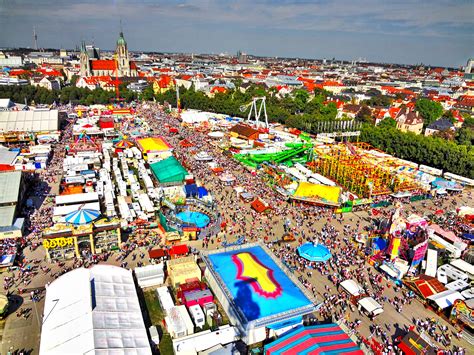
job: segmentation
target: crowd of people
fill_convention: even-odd
[[[373,267],[369,267],[360,244],[354,242],[354,237],[372,222],[370,218],[348,217],[323,207],[287,201],[285,197],[270,188],[258,174],[253,174],[235,160],[227,157],[219,146],[213,143],[205,133],[183,127],[177,118],[164,112],[162,106],[154,103],[137,104],[136,115],[148,123],[149,134],[163,135],[174,149],[174,156],[195,176],[195,180],[212,193],[215,203],[215,212],[219,217],[219,223],[211,221],[210,232],[202,242],[202,248],[220,248],[217,233],[219,229],[230,242],[240,239],[244,242],[263,241],[281,261],[296,275],[298,280],[320,304],[318,316],[320,320],[331,318],[345,323],[355,334],[359,334],[361,323],[359,318],[349,320],[347,315],[356,314],[356,310],[349,296],[338,288],[341,282],[348,279],[354,279],[364,288],[365,292],[381,304],[391,307],[401,314],[405,307],[414,301],[416,295],[405,289],[397,288]],[[68,271],[82,266],[87,267],[100,262],[112,262],[128,269],[132,265],[143,265],[150,262],[144,251],[162,242],[158,234],[128,240],[117,254],[106,253],[49,265],[43,260],[28,260],[23,254],[20,258],[19,269],[11,276],[4,278],[4,289],[11,291],[25,288],[38,273],[48,277],[50,281]],[[36,206],[26,208],[24,212],[28,221],[28,233],[24,239],[24,248],[33,251],[41,244],[41,231],[52,224],[53,205],[49,199],[51,187],[62,173],[62,162],[66,153],[66,146],[71,142],[73,121],[64,128],[59,142],[54,145],[51,159],[48,166],[32,183],[32,197],[44,202]],[[239,198],[235,189],[222,183],[206,163],[195,159],[193,154],[204,150],[213,157],[214,163],[236,178],[235,184],[245,191],[263,199],[271,206],[271,213],[262,214],[250,208],[248,204],[238,203]],[[306,242],[321,242],[331,251],[332,257],[327,263],[310,262],[298,255],[295,243],[281,242],[284,232],[292,234],[299,244]],[[371,337],[376,337],[390,353],[395,353],[393,341],[389,329],[379,330],[374,322],[371,328]],[[439,197],[431,209],[453,207],[451,197]],[[450,347],[451,339],[438,338],[438,331],[429,333],[441,347]],[[2,240],[0,247],[1,252],[13,251],[17,244]],[[390,217],[390,208],[382,209],[381,216]],[[185,139],[192,143],[191,147],[178,144]],[[172,133],[164,127],[175,127],[178,133]],[[407,208],[402,211],[407,215],[412,212]],[[423,327],[425,323],[420,321],[416,326]],[[42,294],[35,294],[37,300]]]
[[[352,278],[362,285],[367,295],[371,296],[380,304],[393,307],[401,315],[405,306],[412,304],[416,296],[412,291],[393,285],[378,271],[372,267],[367,267],[365,256],[362,252],[360,244],[354,243],[353,237],[361,232],[363,225],[371,222],[358,220],[344,225],[344,217],[321,207],[287,202],[285,198],[267,186],[260,177],[250,173],[233,159],[228,159],[222,152],[219,146],[214,144],[203,132],[183,128],[175,117],[163,114],[159,106],[149,105],[143,114],[151,121],[150,128],[166,137],[175,148],[174,153],[178,160],[195,175],[198,181],[214,194],[226,225],[225,234],[232,239],[243,236],[245,242],[260,240],[265,242],[282,262],[297,274],[300,281],[317,299],[323,300],[319,313],[321,319],[333,318],[345,322],[356,332],[360,324],[360,319],[348,323],[345,318],[349,308],[354,312],[354,307],[347,295],[338,289],[339,282]],[[222,184],[211,172],[205,162],[194,159],[192,153],[204,151],[211,155],[215,164],[236,177],[236,184],[255,196],[262,196],[272,207],[272,212],[268,214],[260,214],[246,206],[234,202],[239,198],[234,190]],[[276,243],[285,229],[289,229],[300,243],[319,240],[331,250],[332,258],[326,263],[315,263],[298,256],[295,245]],[[379,333],[372,333],[371,337],[377,337],[389,353],[394,353],[393,337],[385,330]],[[438,196],[433,198],[432,211],[439,208],[452,208],[456,206],[455,200],[449,197]],[[313,282],[313,270],[329,281],[332,285],[325,285],[325,292],[319,292]],[[433,334],[433,340],[442,347],[450,347],[445,341]],[[168,134],[162,126],[177,127],[178,134]],[[182,147],[179,143],[184,139],[192,143],[194,147]],[[401,211],[405,217],[413,213],[413,209],[407,208]],[[390,217],[390,209],[382,209],[382,215]],[[157,115],[161,117],[159,121],[153,120]],[[385,292],[392,287],[392,293]],[[410,206],[409,202],[403,206]]]

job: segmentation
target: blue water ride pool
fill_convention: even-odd
[[[199,212],[185,211],[177,214],[176,217],[184,223],[187,224],[192,224],[199,228],[203,228],[207,226],[210,222],[210,218],[205,214]]]

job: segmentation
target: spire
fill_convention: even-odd
[[[117,46],[126,46],[127,43],[126,42],[124,38],[123,32],[121,30],[119,37],[117,41]]]
[[[81,42],[81,52],[84,52],[82,53],[86,52],[86,49],[85,42],[83,39]]]
[[[122,22],[122,19],[120,19],[120,30],[119,37],[116,44],[118,46],[116,47],[123,46],[126,48],[127,44],[124,37]]]

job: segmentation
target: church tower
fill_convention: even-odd
[[[124,32],[120,32],[120,35],[118,41],[117,39],[116,52],[116,56],[117,56],[119,76],[130,76],[130,62],[129,53],[127,48],[127,44],[124,38],[123,33]]]
[[[89,55],[86,49],[85,43],[83,40],[81,44],[80,61],[80,76],[82,77],[91,75],[90,64],[90,60]]]

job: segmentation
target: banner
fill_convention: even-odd
[[[412,272],[419,265],[424,258],[428,248],[428,240],[425,241],[420,243],[414,247],[414,255],[412,261],[412,263],[410,269]]]
[[[401,244],[401,239],[399,238],[393,237],[389,248],[390,259],[391,261],[398,257]]]

